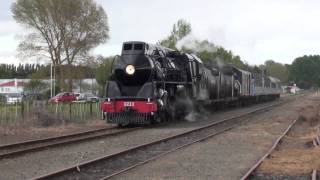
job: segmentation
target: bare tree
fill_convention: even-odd
[[[106,41],[109,37],[108,35],[109,29],[107,21],[107,16],[103,8],[91,0],[18,0],[12,4],[11,10],[12,10],[14,19],[19,23],[26,26],[31,31],[20,44],[18,50],[21,52],[28,53],[29,56],[35,56],[39,58],[46,56],[50,58],[53,65],[58,68],[59,74],[59,83],[62,89],[65,87],[64,79],[71,76],[72,71],[61,67],[62,65],[66,65],[71,68],[74,63],[87,57],[89,50]],[[71,90],[72,86],[72,82],[70,77],[68,89]]]

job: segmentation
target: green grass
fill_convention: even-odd
[[[19,105],[5,105],[1,104],[0,107],[0,120],[1,124],[6,124],[10,123],[15,122],[21,119],[21,106]]]
[[[101,117],[101,113],[99,103],[87,103],[83,102],[69,103],[61,103],[49,104],[45,102],[39,103],[34,102],[30,101],[27,101],[22,103],[11,105],[4,104],[0,104],[0,125],[7,124],[15,123],[19,123],[19,121],[25,121],[26,119],[36,115],[39,112],[48,116],[54,119],[59,119],[65,122],[70,123],[82,123],[86,122],[90,120],[97,119]]]
[[[51,114],[55,116],[63,119],[67,122],[83,122],[87,121],[91,119],[95,119],[99,118],[101,114],[99,106],[99,103],[88,103],[79,102],[75,103],[65,103],[49,104],[48,106],[48,110]]]

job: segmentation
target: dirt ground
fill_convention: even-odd
[[[311,95],[313,96],[307,97],[308,100],[304,106],[299,109],[300,116],[297,122],[294,126],[285,137],[281,143],[268,159],[265,160],[258,169],[254,179],[283,179],[287,178],[292,179],[306,179],[310,178],[312,170],[315,169],[320,170],[320,147],[313,146],[313,139],[318,135],[320,135],[319,129],[320,119],[319,117],[320,113],[320,96],[316,95]]]
[[[106,127],[110,126],[105,123],[105,121],[101,120],[93,120],[86,123],[80,123],[78,124],[74,123],[65,125],[61,125],[46,127],[21,126],[4,127],[0,127],[0,145],[9,144],[17,142],[42,138],[46,138],[51,137],[64,135],[66,134],[77,133],[90,130],[103,128]]]

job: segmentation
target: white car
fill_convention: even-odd
[[[81,93],[77,100],[81,101],[92,102],[99,102],[99,97],[96,96],[90,93]]]
[[[6,96],[6,103],[8,104],[12,104],[21,103],[23,98],[24,97],[20,94],[9,94],[7,95]]]
[[[79,101],[80,99],[80,97],[81,93],[74,93],[75,97],[76,95],[76,100]]]

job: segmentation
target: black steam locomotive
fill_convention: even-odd
[[[240,103],[279,98],[280,92],[278,85],[279,79],[252,73],[237,68],[231,65],[227,65],[220,67],[204,64],[197,56],[150,44],[143,42],[134,41],[123,43],[121,56],[113,62],[112,72],[106,87],[106,100],[102,103],[101,108],[103,112],[103,116],[108,122],[121,125],[134,124],[146,124],[156,122],[166,121],[178,116],[184,115],[188,110],[190,103],[218,106],[222,104],[233,103]]]

